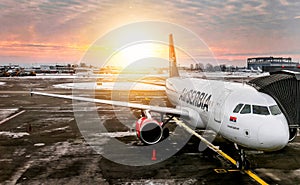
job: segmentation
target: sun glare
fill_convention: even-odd
[[[143,62],[142,66],[147,67],[157,67],[156,64],[151,63],[144,59],[151,58],[162,58],[167,60],[168,58],[168,46],[158,43],[138,43],[136,44],[130,45],[127,47],[117,50],[111,57],[108,61],[106,65],[114,66],[118,66],[122,68],[124,68],[129,65],[133,65],[137,64],[137,66],[141,66],[141,62]]]

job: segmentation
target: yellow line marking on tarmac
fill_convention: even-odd
[[[230,169],[226,171],[230,172],[240,172],[240,170],[236,169]]]
[[[226,173],[229,172],[225,169],[215,169],[213,170],[217,173]]]
[[[12,116],[6,118],[1,121],[0,120],[0,125],[14,118],[19,115],[24,113],[25,112],[27,111],[23,110],[22,111],[12,115]]]
[[[215,169],[213,170],[217,173],[225,173],[236,172],[240,172],[240,170],[236,169]]]
[[[225,153],[217,147],[211,143],[207,140],[192,129],[186,125],[186,124],[174,117],[173,119],[176,123],[178,125],[181,127],[182,127],[187,131],[193,135],[194,135],[200,139],[203,142],[211,149],[233,164],[236,165],[236,161],[231,157]],[[262,185],[268,185],[264,180],[259,177],[253,172],[250,170],[241,170],[248,175],[257,182]]]

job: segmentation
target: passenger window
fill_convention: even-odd
[[[277,105],[274,105],[269,107],[272,115],[277,115],[281,114],[281,110],[280,109]]]
[[[240,114],[247,114],[251,113],[251,106],[248,104],[246,104],[241,111]]]
[[[253,114],[265,115],[269,115],[270,114],[268,108],[269,107],[263,106],[254,105],[252,106],[253,108]]]
[[[240,111],[244,104],[238,104],[233,111],[233,113],[238,113]]]

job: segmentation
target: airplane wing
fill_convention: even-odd
[[[140,80],[132,80],[132,82],[143,83],[144,84],[148,84],[152,85],[161,86],[165,87],[165,83],[158,82],[156,81],[152,82]]]
[[[164,113],[180,116],[189,117],[189,112],[186,110],[182,110],[174,108],[164,107],[154,106],[127,102],[110,100],[98,99],[93,98],[79,97],[68,95],[53,94],[49,93],[37,92],[32,91],[31,94],[35,94],[37,95],[53,97],[67,99],[82,101],[89,102],[105,104],[117,106],[127,107],[137,109],[147,110],[155,112]]]

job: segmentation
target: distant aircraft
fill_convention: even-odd
[[[261,67],[257,67],[256,71],[252,66],[250,71],[253,72],[260,73],[264,72],[259,68]]]
[[[262,69],[259,67],[256,68],[258,69],[254,69],[253,67],[249,68],[251,69],[243,68],[238,69],[238,72],[251,73],[263,73]]]
[[[264,71],[259,67],[257,67],[258,72],[262,73]]]
[[[252,73],[251,72],[251,70],[246,68],[241,68],[237,70],[239,71],[238,72]]]
[[[193,78],[184,78],[180,77],[176,64],[175,48],[174,47],[172,34],[169,35],[169,77],[166,81],[166,93],[169,100],[175,107],[162,107],[126,102],[109,100],[88,98],[38,92],[30,92],[33,94],[98,103],[118,106],[129,107],[142,110],[142,117],[136,123],[136,132],[139,139],[146,144],[155,144],[162,140],[165,130],[165,126],[170,119],[162,122],[151,117],[150,112],[166,113],[168,115],[182,118],[188,124],[200,129],[210,129],[216,132],[226,139],[234,143],[239,151],[240,156],[236,164],[238,169],[245,169],[249,167],[249,162],[246,158],[243,148],[267,151],[274,151],[279,150],[285,147],[289,141],[290,136],[287,120],[274,99],[267,94],[259,92],[251,86],[245,84]]]

